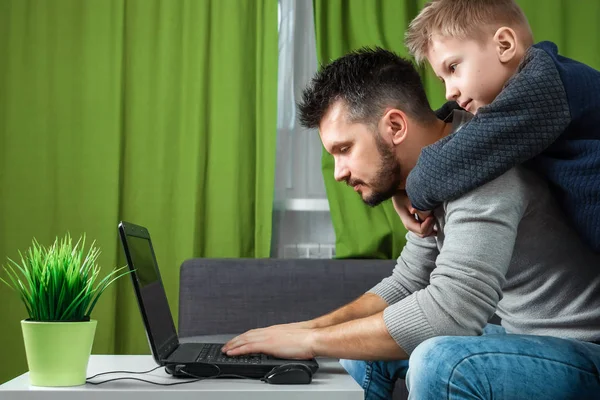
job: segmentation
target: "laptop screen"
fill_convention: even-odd
[[[144,314],[147,333],[159,358],[164,358],[171,352],[178,343],[177,335],[165,292],[159,275],[158,268],[149,239],[135,236],[127,235],[126,239],[132,265],[135,270],[133,278],[137,279],[139,290],[139,302]]]

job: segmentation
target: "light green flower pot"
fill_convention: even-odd
[[[96,330],[97,321],[93,320],[82,322],[43,322],[22,320],[21,323],[29,372],[30,384],[34,386],[75,386],[85,384],[88,363]]]

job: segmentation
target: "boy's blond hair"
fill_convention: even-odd
[[[506,26],[512,28],[520,38],[526,49],[533,44],[533,35],[525,14],[514,0],[433,0],[426,4],[410,24],[405,36],[405,43],[410,53],[420,65],[426,57],[432,36],[438,34],[442,36],[460,39],[471,39],[482,40],[502,26]]]

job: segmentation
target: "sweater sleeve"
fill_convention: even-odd
[[[546,51],[532,46],[527,53],[517,72],[494,101],[490,105],[480,108],[474,118],[453,135],[431,146],[424,148],[415,167],[407,178],[406,191],[414,207],[420,210],[431,210],[442,203],[459,197],[503,174],[511,168],[538,155],[555,141],[564,131],[571,119],[565,89],[554,61]]]
[[[397,260],[396,265],[391,276],[384,279],[367,292],[376,294],[382,298],[389,304],[393,304],[403,299],[418,290],[425,288],[429,283],[429,277],[435,266],[435,262],[439,253],[435,239],[434,237],[420,238],[412,232],[408,232],[406,236],[406,244]]]
[[[498,178],[460,198],[447,204],[446,209],[443,244],[430,276],[428,285],[385,309],[383,315],[386,326],[390,334],[400,347],[410,354],[418,344],[431,337],[459,335],[479,335],[502,297],[502,289],[505,283],[505,276],[510,264],[519,224],[528,204],[528,188],[516,167]]]

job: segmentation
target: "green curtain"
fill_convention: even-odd
[[[600,69],[600,27],[598,23],[600,19],[600,2],[596,0],[580,0],[576,2],[565,0],[547,0],[543,2],[543,7],[538,0],[517,0],[528,19],[533,31],[535,42],[549,40],[556,43],[561,54],[587,64],[596,69]]]
[[[120,219],[147,226],[151,232],[173,316],[177,319],[179,265],[189,257],[269,257],[270,249],[276,133],[277,81],[277,0],[242,2],[235,0],[59,0],[51,2],[15,0],[0,0],[0,163],[0,265],[29,246],[33,237],[45,244],[69,231],[76,237],[84,232],[103,250],[99,263],[104,271],[125,264],[115,228]],[[149,349],[129,277],[106,291],[91,316],[99,321],[92,353],[149,354]],[[27,316],[19,298],[2,284],[0,288],[0,318],[4,323],[0,336],[6,362],[0,364],[0,383],[27,370],[19,321]]]
[[[315,23],[318,61],[321,65],[360,47],[377,45],[394,51],[403,56],[408,56],[403,42],[404,33],[409,23],[428,0],[313,0],[315,12]],[[396,258],[405,244],[405,231],[390,202],[386,202],[381,206],[373,209],[363,204],[359,196],[350,188],[333,179],[334,165],[333,158],[323,150],[322,168],[336,239],[336,257],[341,258]],[[600,27],[597,23],[600,18],[600,3],[596,0],[586,0],[575,2],[564,0],[548,0],[541,6],[539,0],[516,0],[527,16],[532,27],[536,41],[549,40],[554,41],[562,54],[588,64],[600,70]],[[432,108],[438,108],[444,103],[445,91],[443,85],[435,76],[429,66],[425,65],[419,70]]]

